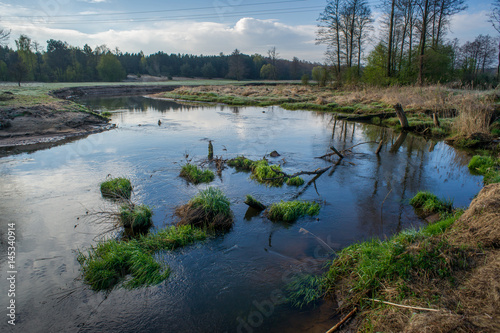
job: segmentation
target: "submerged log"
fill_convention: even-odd
[[[397,103],[394,107],[397,116],[400,122],[401,126],[403,130],[409,129],[409,124],[407,118],[403,109],[400,103]]]

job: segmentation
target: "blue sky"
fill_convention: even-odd
[[[46,41],[51,38],[63,40],[75,46],[82,46],[86,43],[94,47],[105,43],[111,50],[118,46],[122,51],[135,52],[143,51],[147,54],[155,52],[205,54],[229,53],[236,48],[247,54],[259,53],[265,54],[269,48],[275,46],[281,57],[290,59],[294,56],[311,61],[323,61],[324,46],[315,45],[316,20],[326,4],[326,0],[211,0],[207,1],[101,0],[40,0],[34,1],[20,0],[12,1],[0,0],[0,26],[12,30],[11,47],[20,34],[26,34],[44,46]],[[458,38],[463,42],[474,39],[478,34],[488,34],[497,36],[486,16],[490,9],[491,0],[474,1],[468,0],[469,9],[455,16],[452,21],[448,38]],[[368,0],[376,19],[380,16],[378,6],[381,0]],[[378,42],[376,33],[371,43]]]

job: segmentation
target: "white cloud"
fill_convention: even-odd
[[[233,25],[210,22],[178,22],[158,23],[133,29],[119,30],[111,29],[94,33],[87,33],[74,29],[68,29],[52,28],[39,25],[20,24],[11,26],[13,37],[24,33],[34,40],[43,42],[51,38],[66,41],[71,45],[82,46],[87,43],[92,46],[104,44],[111,48],[118,47],[125,52],[138,52],[142,50],[147,54],[162,51],[168,53],[215,54],[222,52],[229,54],[237,47],[241,52],[249,54],[257,53],[266,54],[268,49],[275,45],[281,57],[288,59],[296,56],[302,59],[321,62],[323,58],[324,46],[314,45],[316,25],[293,26],[287,25],[275,20],[263,20],[252,18],[242,18]]]
[[[463,13],[454,15],[451,19],[450,24],[450,31],[446,36],[451,39],[458,38],[462,44],[467,41],[473,41],[479,34],[486,35],[497,36],[497,33],[492,26],[490,22],[488,22],[489,16],[488,18],[489,11],[480,11],[482,12],[470,13]]]

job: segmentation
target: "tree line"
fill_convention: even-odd
[[[452,17],[466,9],[465,0],[383,0],[380,9],[383,15],[380,28],[376,36],[373,32],[373,17],[371,9],[366,0],[328,0],[324,11],[320,14],[317,35],[317,43],[327,45],[327,60],[323,76],[327,76],[339,83],[361,81],[372,84],[417,84],[457,81],[464,85],[475,84],[490,85],[498,82],[498,68],[496,78],[490,70],[500,58],[500,49],[496,39],[488,35],[479,35],[473,40],[460,45],[457,39],[450,41],[445,39]],[[500,0],[495,0],[490,20],[499,33]],[[368,44],[368,39],[378,41],[370,53],[365,58],[364,54]],[[363,59],[365,64],[361,65]]]
[[[111,50],[105,45],[96,46],[93,50],[87,43],[83,48],[72,46],[62,40],[49,39],[45,48],[25,35],[21,35],[15,42],[16,50],[0,44],[0,81],[15,81],[66,82],[121,81],[126,78],[128,74],[162,76],[170,78],[175,77],[225,78],[239,80],[254,79],[293,80],[300,79],[304,74],[310,75],[315,64],[294,57],[292,61],[280,58],[274,47],[270,49],[267,55],[254,54],[246,55],[235,49],[231,54],[207,55],[171,54],[160,52],[146,56],[142,51],[138,53],[123,53],[118,48]],[[5,41],[9,35],[4,31],[4,39],[0,38],[0,42]]]

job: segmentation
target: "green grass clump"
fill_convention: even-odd
[[[441,214],[446,213],[450,213],[453,207],[452,203],[448,201],[438,199],[437,196],[427,191],[421,191],[416,194],[410,201],[410,205],[417,209],[421,209],[423,213],[428,214],[440,213]]]
[[[100,115],[104,117],[109,118],[112,116],[112,113],[108,111],[103,111],[105,112],[101,112]]]
[[[292,222],[303,216],[307,215],[312,216],[319,214],[320,207],[318,203],[305,201],[281,201],[281,202],[272,204],[269,208],[267,214],[270,219],[274,221]]]
[[[298,176],[295,177],[291,178],[289,178],[286,183],[286,184],[290,186],[300,186],[304,184],[304,179]]]
[[[201,191],[186,204],[180,207],[176,210],[176,214],[181,217],[179,225],[190,225],[204,228],[215,229],[229,229],[233,223],[233,215],[230,208],[230,201],[220,189],[212,187],[210,187],[205,190]]]
[[[361,301],[366,296],[376,298],[381,288],[395,285],[404,286],[406,281],[412,281],[420,279],[431,279],[435,277],[444,278],[448,277],[453,269],[465,265],[463,258],[467,249],[463,248],[457,248],[449,244],[444,237],[438,237],[451,227],[463,212],[459,212],[454,215],[419,230],[410,230],[402,232],[384,241],[376,239],[351,245],[338,253],[338,257],[333,260],[329,270],[324,277],[326,287],[332,291],[341,280],[346,280],[348,284],[346,287],[350,295],[349,301],[354,304]],[[400,297],[406,297],[404,291],[400,290]]]
[[[85,253],[80,251],[77,258],[82,267],[84,282],[96,291],[109,290],[119,285],[129,289],[157,284],[168,278],[171,272],[170,268],[156,261],[153,256],[157,252],[165,250],[172,250],[206,238],[206,233],[190,226],[181,226],[177,227],[169,227],[158,232],[127,241],[110,240],[99,243],[91,248]]]
[[[109,198],[120,199],[130,199],[132,190],[132,186],[130,180],[122,177],[118,178],[114,178],[109,180],[104,181],[100,186],[101,193],[103,197]]]
[[[499,160],[489,156],[483,156],[475,155],[469,163],[468,167],[471,173],[484,176],[484,184],[500,183],[500,164]]]
[[[277,187],[282,186],[286,179],[285,178],[281,178],[270,180],[267,178],[273,178],[282,176],[275,171],[283,171],[279,165],[269,165],[267,161],[264,158],[263,160],[255,161],[252,167],[252,174],[251,178],[256,180],[261,183]]]
[[[143,205],[123,204],[120,209],[120,224],[126,228],[130,228],[135,231],[143,231],[148,229],[152,224],[152,211],[150,207]]]
[[[267,207],[266,206],[252,196],[250,195],[246,195],[246,199],[245,199],[244,203],[251,207],[252,207],[258,210],[263,210]]]
[[[210,187],[205,190],[200,191],[190,202],[195,208],[200,207],[208,214],[213,215],[221,214],[225,216],[231,216],[230,202],[221,189],[213,187]]]
[[[268,161],[265,159],[255,161],[248,159],[243,156],[239,156],[233,159],[232,159],[227,162],[228,165],[244,171],[251,171],[251,178],[259,182],[260,183],[276,187],[280,187],[286,182],[287,185],[294,186],[301,186],[304,182],[303,178],[298,177],[294,177],[290,179],[286,177],[282,177],[277,179],[270,180],[269,178],[276,178],[282,176],[278,171],[283,171],[279,165],[269,165]]]
[[[248,159],[243,156],[238,156],[238,157],[228,160],[227,163],[229,166],[237,168],[246,171],[251,171],[254,161]]]
[[[194,165],[188,163],[181,168],[180,176],[193,183],[193,184],[206,183],[210,183],[215,177],[213,172],[209,170],[201,170],[198,166]]]

